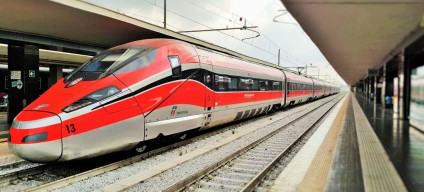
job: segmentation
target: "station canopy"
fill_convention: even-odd
[[[368,69],[376,68],[381,66],[417,39],[424,34],[424,23],[423,19],[424,7],[424,0],[366,0],[282,0],[283,4],[317,46],[329,62],[338,73],[349,85],[353,85],[367,76]]]
[[[70,46],[70,49],[83,49],[100,50],[123,44],[129,42],[149,38],[174,38],[219,51],[265,65],[281,68],[273,64],[247,56],[219,46],[154,25],[145,22],[118,12],[79,0],[45,0],[39,1],[17,0],[0,0],[0,18],[2,18],[0,25],[0,40],[5,39],[8,41],[13,40],[52,46],[61,47]]]

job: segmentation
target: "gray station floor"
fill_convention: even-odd
[[[323,122],[323,126],[319,128],[282,172],[272,186],[270,191],[400,191],[423,191],[424,187],[424,133],[409,125],[407,121],[398,119],[391,108],[385,108],[380,104],[376,104],[359,94],[348,93],[345,98],[340,104],[341,106],[335,108]],[[323,139],[322,143],[312,143],[317,138]],[[323,132],[327,126],[328,131]]]
[[[356,94],[356,97],[360,105],[372,127],[378,137],[389,157],[406,186],[409,191],[424,191],[424,133],[409,125],[408,121],[398,119],[396,113],[394,113],[392,108],[386,108],[380,104],[375,104],[360,94]]]

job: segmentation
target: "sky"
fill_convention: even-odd
[[[280,65],[287,67],[298,67],[308,65],[308,70],[307,74],[323,79],[336,82],[343,86],[346,84],[334,70],[326,59],[293,17],[286,11],[281,1],[275,0],[167,0],[167,15],[166,20],[168,29],[179,32],[179,31],[213,29],[217,29],[237,27],[249,26],[258,26],[250,30],[233,30],[219,31],[182,33],[246,55],[276,64],[278,63],[278,51],[280,48]],[[163,27],[164,15],[164,0],[84,0],[84,1],[104,7],[150,23],[159,26]],[[273,21],[275,17],[282,14],[284,15],[276,18],[277,22]],[[290,68],[296,70],[296,68]]]

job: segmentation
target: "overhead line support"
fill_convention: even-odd
[[[197,30],[181,31],[177,32],[179,33],[183,33],[196,32],[200,32],[215,31],[230,30],[234,30],[238,29],[243,30],[252,28],[256,28],[259,26],[253,26],[249,27],[243,26],[243,27],[227,28],[213,29]]]

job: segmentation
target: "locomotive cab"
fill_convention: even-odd
[[[195,92],[199,93],[205,89],[199,82],[187,80],[195,77],[199,67],[197,54],[192,46],[175,40],[156,39],[137,41],[109,49],[92,58],[63,79],[59,81],[27,107],[16,117],[10,129],[9,147],[14,154],[24,159],[35,162],[42,162],[65,161],[93,157],[117,151],[131,149],[141,142],[163,135],[175,134],[188,127],[197,129],[204,119],[201,113],[203,106],[193,108],[191,104],[178,99],[184,97],[191,102],[204,103],[204,95],[192,94],[187,97],[187,92]],[[170,123],[177,125],[182,129],[169,128]]]
[[[108,50],[96,56],[58,82],[46,92],[22,111],[14,120],[10,130],[9,147],[14,154],[24,159],[35,162],[43,162],[62,161],[101,155],[106,153],[131,147],[143,140],[144,130],[144,116],[131,91],[122,81],[118,79],[117,75],[133,72],[150,65],[154,60],[157,49],[149,47],[131,46]]]

